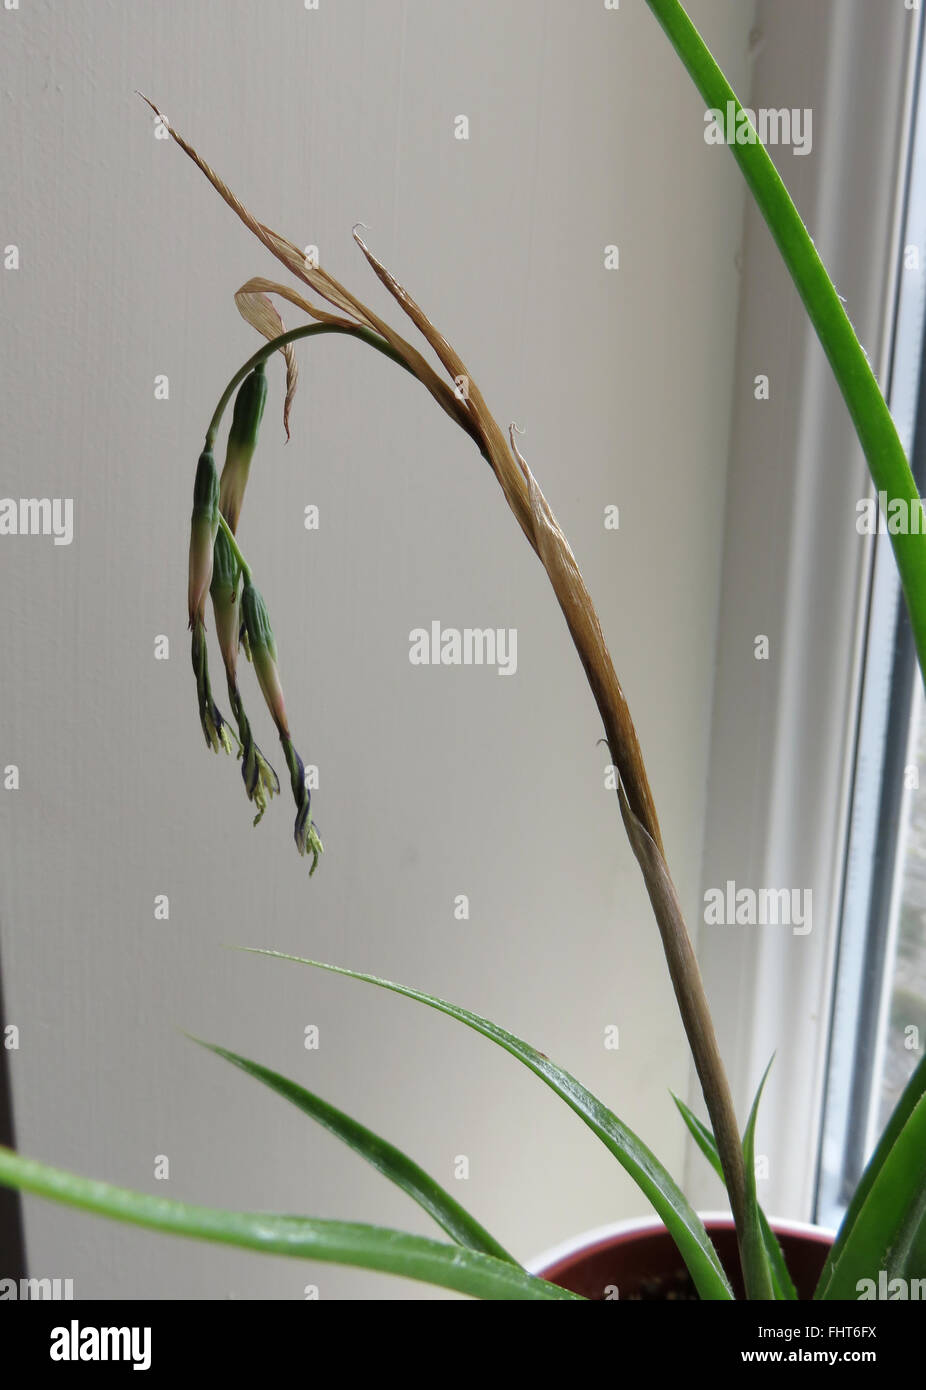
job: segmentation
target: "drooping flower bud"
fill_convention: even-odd
[[[311,877],[317,867],[319,857],[324,848],[310,814],[311,793],[306,783],[305,768],[302,760],[289,737],[281,734],[281,741],[291,778],[291,786],[297,808],[294,830],[295,842],[301,856],[310,853],[314,858],[309,872]]]
[[[246,577],[241,601],[243,622],[251,657],[263,695],[282,739],[290,737],[282,690],[277,663],[277,649],[265,602],[256,587]]]
[[[216,633],[229,681],[235,681],[241,623],[240,608],[240,577],[238,564],[232,552],[230,543],[224,531],[220,528],[216,535],[213,552],[213,570],[210,589],[212,600]]]
[[[212,450],[207,445],[198,461],[194,489],[189,556],[188,603],[189,611],[189,625],[193,629],[195,621],[203,622],[206,596],[210,588],[213,566],[213,548],[219,525],[219,485],[216,467]]]
[[[213,574],[211,588],[217,635],[224,662],[229,696],[237,724],[241,748],[241,772],[248,798],[258,807],[253,824],[258,825],[266,809],[267,801],[281,790],[277,775],[256,744],[242,702],[237,682],[237,657],[241,624],[238,563],[234,556],[226,533],[221,528],[215,541]]]
[[[197,682],[198,704],[201,724],[207,745],[217,753],[221,747],[227,754],[232,752],[231,732],[213,699],[210,684],[204,624],[198,617],[193,624],[192,647],[192,663]]]
[[[310,875],[314,873],[323,846],[310,815],[310,792],[306,782],[304,765],[290,738],[277,664],[277,651],[268,612],[262,596],[246,577],[242,597],[243,628],[248,640],[252,659],[264,697],[276,723],[291,779],[291,785],[297,809],[294,831],[294,838],[300,854],[310,853],[313,858]]]
[[[242,747],[241,762],[242,777],[248,797],[258,808],[253,824],[257,825],[263,816],[268,800],[280,792],[280,784],[277,775],[256,744],[241,700],[237,685],[229,675],[228,682],[229,694],[237,722]]]
[[[227,445],[226,458],[221,477],[219,506],[232,532],[236,532],[248,476],[267,395],[267,383],[264,364],[260,363],[243,381],[236,396]]]

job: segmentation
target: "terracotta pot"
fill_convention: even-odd
[[[545,1278],[592,1300],[693,1300],[698,1298],[680,1254],[662,1222],[646,1217],[600,1228],[547,1252],[531,1265],[532,1270]],[[779,1238],[799,1299],[810,1300],[834,1238],[831,1232],[803,1223],[773,1220],[771,1224]],[[730,1215],[709,1213],[702,1218],[738,1299],[744,1297],[734,1226]]]

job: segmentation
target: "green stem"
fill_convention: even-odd
[[[219,512],[219,523],[227,538],[234,557],[238,564],[241,573],[247,582],[251,582],[251,572],[236,541],[234,534],[231,530],[225,517]]]
[[[756,136],[753,142],[729,146],[766,222],[811,319],[847,405],[877,490],[892,500],[902,498],[911,517],[919,517],[919,495],[913,475],[889,411],[866,356],[832,282],[769,154]],[[742,106],[679,0],[646,0],[709,108],[726,112],[728,103],[734,103],[738,130]],[[926,536],[897,533],[891,539],[912,626],[921,671],[926,678]]]
[[[353,326],[322,323],[315,323],[290,330],[269,341],[249,358],[229,382],[216,408],[206,434],[207,447],[213,447],[223,414],[237,387],[254,368],[266,360],[276,351],[290,343],[319,334],[328,333],[338,333],[359,338],[414,375],[410,367],[385,339],[371,330],[359,325]]]

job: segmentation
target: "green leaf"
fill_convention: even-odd
[[[461,1205],[421,1168],[397,1148],[319,1097],[270,1069],[223,1048],[196,1038],[191,1039],[236,1066],[267,1086],[336,1136],[411,1197],[459,1244],[513,1264],[518,1263]]]
[[[779,1240],[760,1206],[759,1217],[763,1240],[771,1272],[776,1299],[783,1301],[797,1300],[798,1296],[796,1288],[793,1282]]]
[[[762,1236],[755,1170],[755,1132],[761,1095],[772,1064],[770,1060],[761,1079],[748,1119],[743,1141],[744,1161],[746,1176],[746,1230],[742,1248],[743,1252],[744,1275],[748,1298],[771,1300],[775,1298],[774,1286],[764,1241]]]
[[[267,1253],[371,1269],[437,1285],[482,1299],[525,1300],[575,1299],[574,1295],[493,1256],[390,1229],[357,1223],[284,1216],[272,1213],[231,1211],[199,1206],[145,1194],[90,1179],[26,1158],[0,1145],[0,1183],[95,1214],[164,1233],[190,1237]]]
[[[609,1109],[574,1078],[533,1047],[485,1018],[431,995],[378,977],[275,951],[255,948],[243,948],[254,954],[293,961],[378,986],[424,1004],[455,1019],[494,1042],[525,1065],[546,1084],[575,1112],[618,1160],[648,1198],[676,1242],[702,1300],[729,1300],[733,1296],[723,1268],[699,1218],[672,1178],[647,1147]]]
[[[923,1160],[926,1153],[926,1058],[922,1060],[911,1077],[859,1182],[822,1273],[814,1298],[822,1300],[858,1299],[857,1283],[863,1279],[877,1280],[882,1269],[889,1278],[922,1278],[925,1271],[923,1261],[926,1244],[926,1173]]]
[[[869,362],[834,285],[765,146],[757,139],[729,144],[730,149],[767,224],[808,313],[845,400],[876,487],[892,500],[901,498],[911,510],[919,507],[918,489],[892,419]],[[748,121],[739,100],[679,0],[646,0],[680,58],[708,108],[726,113],[729,102],[734,104],[737,129]],[[922,534],[891,534],[891,539],[913,629],[920,666],[926,677],[926,539]]]
[[[678,1096],[670,1092],[674,1101],[699,1149],[706,1158],[718,1177],[723,1181],[724,1177],[715,1140],[710,1130],[690,1109]]]
[[[763,1241],[771,1273],[776,1300],[797,1300],[797,1293],[789,1272],[779,1241],[760,1206],[759,1218]],[[673,1099],[698,1147],[705,1156],[719,1178],[723,1181],[723,1172],[714,1138],[708,1127],[700,1121],[683,1101],[673,1094]]]

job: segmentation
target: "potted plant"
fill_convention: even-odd
[[[671,876],[640,744],[590,595],[566,538],[518,445],[516,426],[500,427],[463,360],[355,230],[354,237],[368,264],[442,364],[444,377],[389,323],[252,214],[154,107],[167,130],[249,229],[311,295],[262,277],[249,280],[235,295],[240,312],[267,341],[234,373],[210,420],[195,474],[190,546],[188,606],[199,715],[207,746],[239,756],[245,791],[259,821],[282,786],[275,769],[256,743],[244,701],[242,652],[251,664],[277,730],[295,807],[294,840],[314,874],[323,848],[283,695],[269,610],[236,536],[266,397],[266,362],[280,352],[286,364],[285,426],[296,385],[296,342],[333,333],[354,337],[414,376],[482,454],[551,582],[599,710],[614,767],[621,819],[646,884],[710,1121],[705,1125],[678,1099],[680,1117],[725,1184],[731,1215],[702,1220],[658,1159],[606,1105],[544,1054],[492,1021],[414,988],[308,959],[297,963],[335,972],[436,1009],[495,1043],[537,1076],[581,1119],[636,1182],[660,1219],[655,1226],[586,1238],[580,1250],[552,1252],[535,1270],[526,1269],[409,1157],[320,1097],[258,1063],[216,1045],[203,1044],[330,1130],[418,1202],[450,1238],[449,1243],[354,1223],[191,1206],[101,1184],[0,1149],[0,1182],[140,1226],[265,1251],[385,1270],[479,1297],[552,1300],[615,1297],[779,1300],[869,1298],[869,1289],[926,1276],[926,1060],[916,1069],[868,1165],[834,1241],[815,1229],[768,1222],[757,1201],[754,1144],[761,1085],[741,1134],[701,978]],[[779,246],[831,362],[882,497],[918,502],[914,480],[882,395],[836,291],[767,153],[755,139],[730,145]],[[677,0],[647,0],[710,107],[749,124],[732,90]],[[926,669],[926,541],[920,533],[891,535],[922,668]],[[229,717],[218,706],[210,674],[205,620],[210,601],[225,675]],[[292,305],[310,321],[287,331],[273,300]],[[214,447],[233,401],[223,469],[218,472]],[[295,961],[267,948],[253,954]]]
[[[693,1280],[664,1224],[649,1218],[627,1220],[586,1233],[576,1239],[564,1242],[532,1261],[529,1267],[537,1274],[590,1300],[657,1301],[691,1301],[699,1299]],[[833,1243],[832,1233],[807,1223],[773,1221],[772,1228],[782,1253],[789,1283],[799,1301],[811,1300]],[[734,1223],[729,1213],[701,1213],[703,1223],[738,1300],[745,1297]]]

